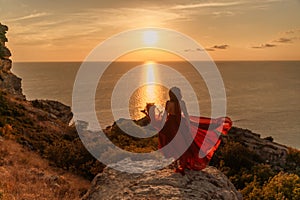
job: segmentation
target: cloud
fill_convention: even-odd
[[[210,48],[217,49],[223,49],[223,50],[228,48],[230,46],[226,44],[222,44],[224,45],[215,45],[212,47]]]
[[[187,20],[184,14],[180,13],[176,13],[176,12],[165,9],[153,7],[154,8],[114,8],[100,9],[96,8],[92,9],[87,9],[72,15],[72,19],[77,19],[80,21],[84,21],[85,24],[90,24],[94,26],[101,26],[118,27],[135,28],[141,26],[163,26],[171,21],[176,20]]]
[[[201,48],[197,48],[195,49],[186,49],[183,51],[188,52],[202,51],[205,51],[205,49]]]
[[[300,39],[299,35],[300,33],[300,29],[294,29],[290,30],[279,33],[280,37],[277,38],[279,39],[269,40],[271,41],[260,45],[254,46],[251,47],[257,49],[270,48],[280,46],[284,44],[291,43],[292,43],[296,40],[298,40]]]
[[[267,44],[269,43],[263,45],[266,47],[276,47],[278,45],[271,44]]]
[[[247,4],[248,8],[250,5],[257,6],[263,6],[263,8],[267,8],[269,4],[276,3],[276,2],[280,2],[283,0],[267,0],[263,1],[259,0],[246,0],[242,1],[230,1],[226,2],[222,1],[217,2],[203,1],[200,3],[181,4],[176,5],[170,8],[172,9],[181,10],[188,9],[207,8],[208,8],[229,7],[243,5]]]
[[[100,8],[95,8],[91,9],[86,9],[70,13],[53,13],[51,14],[44,12],[37,13],[16,18],[10,19],[13,22],[11,26],[14,30],[13,37],[15,41],[19,41],[18,45],[40,44],[45,43],[45,44],[58,46],[65,45],[73,45],[73,42],[69,42],[70,38],[81,42],[89,38],[88,43],[93,43],[97,40],[103,41],[102,40],[118,32],[128,29],[145,26],[163,26],[173,20],[186,20],[185,15],[178,13],[168,11],[170,10],[158,9],[130,8],[108,8],[104,9]],[[37,19],[39,20],[30,20],[24,27],[24,21],[22,21],[28,19]],[[41,20],[37,17],[47,16],[45,15],[50,15]]]
[[[226,16],[233,16],[236,14],[234,12],[228,11],[220,11],[216,12],[213,12],[212,14],[217,17],[220,17],[223,16],[221,17]]]
[[[278,39],[273,41],[275,42],[284,43],[288,43],[292,42],[293,38],[280,38]]]
[[[209,51],[215,51],[215,49],[211,48],[207,48],[204,50]]]
[[[37,18],[49,15],[49,13],[42,12],[40,13],[31,14],[16,18],[6,20],[6,22],[14,22],[30,19]]]
[[[294,30],[289,30],[284,33],[286,34],[293,34],[300,33],[300,29],[292,29]]]
[[[211,47],[203,49],[203,48],[190,49],[186,49],[183,51],[188,52],[203,51],[215,51],[219,49],[224,50],[228,48],[230,46],[226,44],[222,44],[224,45],[215,45]]]
[[[262,44],[259,46],[254,46],[251,48],[259,49],[266,48],[270,48],[275,47],[278,45],[267,43],[266,44]]]
[[[172,9],[179,9],[177,10],[186,9],[200,8],[207,7],[222,7],[238,5],[242,4],[244,3],[240,1],[236,1],[234,2],[209,2],[205,3],[191,4],[177,5],[172,7]]]
[[[296,40],[299,40],[300,36],[300,29],[293,29],[291,30],[290,30],[280,33],[281,37],[277,39],[273,40],[273,42],[280,43],[292,43]]]

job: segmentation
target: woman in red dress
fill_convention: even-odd
[[[179,165],[175,171],[183,174],[186,168],[193,170],[200,170],[206,167],[220,143],[220,134],[227,134],[232,124],[231,120],[227,117],[222,117],[214,119],[202,117],[189,116],[185,103],[182,99],[181,91],[178,87],[174,87],[169,90],[170,100],[166,101],[165,111],[162,119],[159,119],[151,117],[151,123],[158,129],[159,122],[164,123],[163,127],[159,132],[159,142],[158,147],[166,158],[174,157],[179,159]]]

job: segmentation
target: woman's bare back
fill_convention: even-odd
[[[176,108],[175,110],[176,105],[175,102],[171,101],[168,101],[166,105],[166,110],[168,114],[172,115],[176,115]]]

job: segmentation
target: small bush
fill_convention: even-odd
[[[300,175],[300,151],[296,149],[290,148],[289,147],[289,152],[288,152],[286,161],[286,165],[285,167],[288,172],[294,173],[298,175],[299,177]]]
[[[290,174],[282,172],[281,172],[275,176],[263,186],[262,191],[262,196],[266,199],[270,200],[274,199],[274,200],[278,199],[282,199],[299,200],[300,198],[300,179],[298,175],[294,174]]]
[[[237,142],[231,141],[229,142],[220,146],[220,147],[216,152],[213,158],[211,163],[215,166],[219,168],[221,167],[221,160],[223,166],[231,168],[227,175],[233,174],[236,174],[243,168],[250,170],[251,168],[261,160],[259,156],[257,154],[245,147],[241,144]]]
[[[254,182],[251,183],[242,191],[244,195],[245,199],[251,199],[272,200],[284,199],[291,200],[296,200],[300,199],[300,179],[298,175],[294,174],[290,174],[282,172],[281,172],[272,178],[261,187],[260,187],[258,183],[254,181]]]

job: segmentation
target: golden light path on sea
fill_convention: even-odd
[[[156,85],[155,84],[158,78],[158,74],[156,72],[156,67],[155,62],[151,61],[148,61],[144,64],[146,65],[145,72],[144,70],[145,75],[144,77],[146,81],[146,93],[145,100],[148,101],[144,103],[154,103],[157,98],[158,98],[155,89],[156,89]]]

